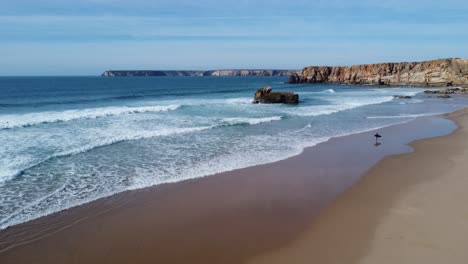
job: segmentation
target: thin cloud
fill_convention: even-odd
[[[364,0],[320,0],[314,1],[298,0],[288,3],[279,0],[193,1],[171,0],[150,1],[96,0],[16,0],[0,2],[0,56],[3,62],[0,66],[0,75],[9,75],[17,73],[34,74],[97,74],[104,69],[135,68],[183,69],[244,68],[250,67],[287,68],[298,68],[311,64],[347,64],[396,60],[413,60],[446,57],[468,57],[468,1],[446,0],[441,6],[440,1],[430,0],[424,2],[401,0],[378,1]]]

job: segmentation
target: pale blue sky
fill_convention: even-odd
[[[468,0],[425,1],[396,0],[376,1],[365,0],[289,1],[252,1],[244,0],[230,1],[200,0],[196,1],[168,0],[152,1],[136,0],[130,1],[112,0],[0,0],[0,75],[96,75],[107,69],[207,69],[230,68],[283,68],[298,69],[308,65],[342,65],[390,61],[422,60],[449,57],[468,57]]]

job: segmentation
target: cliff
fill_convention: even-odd
[[[300,73],[294,74],[290,77],[289,83],[325,83],[348,84],[384,85],[415,86],[468,86],[468,59],[444,59],[420,62],[385,63],[349,66],[313,66],[305,67]]]
[[[221,70],[199,71],[195,70],[189,71],[170,71],[148,70],[116,70],[106,71],[100,76],[107,77],[135,77],[158,76],[289,76],[300,71],[294,70],[265,70],[259,69],[257,70],[241,69],[239,70]]]

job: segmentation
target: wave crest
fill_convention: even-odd
[[[161,112],[175,110],[181,107],[180,105],[163,105],[158,106],[128,107],[127,106],[117,107],[107,107],[73,110],[58,111],[40,112],[24,114],[17,114],[0,116],[0,129],[8,129],[33,126],[41,124],[50,123],[66,122],[81,119],[93,119],[111,116],[115,116],[127,114],[132,114],[150,112]]]
[[[10,168],[7,167],[0,169],[0,183],[5,182],[12,179],[26,170],[36,166],[50,159],[69,156],[87,152],[97,148],[108,146],[119,143],[128,141],[151,138],[155,137],[168,136],[185,133],[191,133],[226,126],[231,126],[247,124],[248,125],[253,125],[281,120],[282,116],[272,116],[274,117],[254,118],[235,117],[233,118],[223,118],[212,125],[192,127],[174,127],[160,128],[156,130],[138,130],[132,129],[119,131],[119,133],[105,134],[99,134],[93,142],[69,149],[65,151],[57,152],[34,162],[20,161],[18,167],[14,166]],[[14,162],[9,164],[16,164]]]
[[[327,115],[364,106],[384,103],[393,100],[393,97],[389,96],[383,96],[385,97],[367,98],[355,98],[351,99],[347,98],[343,98],[331,100],[328,101],[333,104],[327,105],[317,105],[301,107],[296,108],[288,111],[289,114],[299,116],[314,116]]]
[[[328,93],[335,93],[337,92],[333,89],[328,89],[321,92]]]
[[[253,99],[248,97],[241,97],[239,98],[233,98],[225,99],[226,104],[227,103],[234,104],[251,104]]]
[[[108,146],[118,143],[132,140],[136,140],[156,137],[161,136],[168,136],[178,134],[207,130],[216,127],[214,126],[201,126],[199,127],[164,128],[153,131],[131,130],[125,133],[120,133],[112,135],[104,135],[96,139],[95,142],[83,145],[79,147],[64,151],[59,152],[46,157],[32,164],[28,164],[26,167],[14,169],[12,168],[7,168],[0,170],[0,183],[13,179],[15,176],[19,175],[24,171],[40,164],[50,159],[69,156],[87,152],[97,148]]]
[[[440,115],[444,113],[427,113],[425,114],[411,114],[403,115],[385,116],[368,116],[365,118],[370,119],[399,119],[410,118],[414,118],[427,116],[431,116]]]
[[[222,119],[223,122],[228,124],[229,125],[247,124],[251,125],[255,125],[257,124],[270,122],[274,121],[278,121],[282,119],[282,117],[280,116],[272,116],[274,117],[256,118],[244,118],[240,117],[232,118],[226,118]]]

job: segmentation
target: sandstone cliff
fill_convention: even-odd
[[[299,74],[293,74],[290,78],[289,83],[326,83],[349,84],[389,85],[435,86],[468,86],[468,59],[456,59],[444,59],[420,62],[385,63],[349,66],[337,66],[333,67],[327,66],[311,66],[304,68]]]
[[[189,71],[169,71],[147,70],[128,70],[106,71],[100,76],[107,77],[134,77],[157,76],[289,76],[300,71],[294,70],[251,70],[245,69],[247,70],[221,70],[199,71],[195,70]]]

